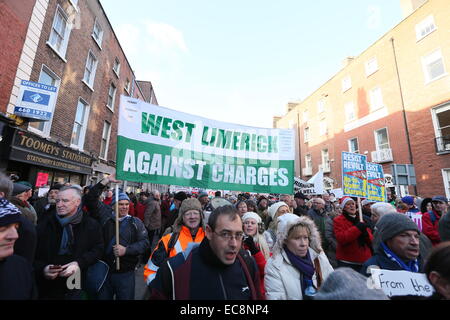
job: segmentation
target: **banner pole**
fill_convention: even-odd
[[[363,218],[362,209],[361,203],[361,199],[360,197],[356,198],[358,199],[358,206],[359,214],[360,222],[364,222]]]
[[[116,212],[115,219],[115,226],[116,242],[116,246],[120,245],[119,244],[119,203],[118,205],[119,197],[118,192],[119,188],[117,183],[115,186],[115,214]],[[116,259],[116,270],[119,271],[120,269],[120,257],[117,256]]]

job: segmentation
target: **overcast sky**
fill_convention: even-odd
[[[154,86],[159,105],[169,108],[217,120],[258,127],[272,127],[272,116],[285,114],[287,102],[305,98],[340,70],[345,57],[358,55],[402,20],[399,0],[283,0],[277,1],[255,0],[128,0],[100,0],[139,81],[150,80]]]

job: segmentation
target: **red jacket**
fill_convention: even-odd
[[[431,213],[427,212],[422,215],[422,232],[431,240],[433,247],[441,242],[441,240],[438,229],[439,221],[441,217],[437,212],[433,210],[433,212],[436,218],[433,225],[431,219],[430,214]]]
[[[371,245],[373,238],[370,228],[367,228],[367,232],[370,238],[366,240],[366,243],[363,247],[359,245],[358,238],[362,233],[356,226],[343,215],[339,215],[334,220],[334,232],[337,242],[336,255],[336,259],[351,262],[362,264],[372,256]]]
[[[254,255],[251,256],[255,259],[255,261],[259,270],[260,280],[260,291],[264,297],[265,295],[265,289],[264,282],[265,270],[266,260],[264,254],[261,252],[263,251],[259,251]],[[242,245],[245,250],[249,250],[248,246],[245,244]]]
[[[144,215],[146,207],[146,205],[145,205],[139,201],[138,201],[136,206],[135,209],[135,216],[142,220],[142,223],[144,220]]]
[[[129,215],[134,216],[135,216],[135,207],[133,202],[131,201],[129,201]]]

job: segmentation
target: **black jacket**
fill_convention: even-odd
[[[58,254],[60,246],[63,230],[55,214],[44,219],[37,227],[37,236],[38,240],[34,265],[37,279],[40,298],[49,299],[65,299],[70,292],[66,285],[67,278],[57,278],[54,280],[48,280],[44,278],[43,271],[48,264],[63,265],[75,261],[79,264],[83,281],[83,277],[87,268],[101,258],[104,246],[102,238],[102,231],[100,226],[96,221],[83,213],[83,218],[79,224],[73,226],[74,242],[72,249],[72,254],[63,256]]]
[[[28,219],[21,215],[20,219],[21,219],[18,231],[19,238],[16,241],[14,245],[14,253],[27,259],[30,264],[33,264],[36,250],[37,240],[37,233],[36,228]]]
[[[24,258],[17,255],[13,255],[3,260],[0,261],[0,300],[28,300],[36,297],[36,291],[34,283],[34,279],[31,265]]]
[[[128,217],[129,220],[124,228],[119,227],[120,232],[119,239],[119,243],[127,248],[124,256],[120,257],[120,270],[116,271],[116,266],[115,257],[111,249],[112,240],[115,240],[115,221],[113,208],[105,204],[99,200],[100,195],[105,187],[100,182],[90,189],[84,198],[84,204],[87,208],[90,215],[100,223],[103,231],[103,240],[105,245],[102,260],[108,263],[111,272],[127,272],[134,270],[139,260],[139,255],[143,254],[149,247],[149,241],[146,229],[142,221],[138,218],[132,217]],[[121,227],[123,222],[119,222]]]

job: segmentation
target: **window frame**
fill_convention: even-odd
[[[113,69],[113,71],[117,77],[118,79],[119,77],[121,64],[119,59],[118,58],[117,56],[114,61],[112,71]],[[115,63],[117,62],[118,68],[116,69],[118,69],[117,71],[114,67],[115,67]]]
[[[309,127],[305,127],[303,131],[304,137],[304,142],[306,143],[310,141],[310,129]]]
[[[88,53],[84,70],[83,80],[82,81],[93,91],[96,73],[97,66],[98,64],[98,60],[93,51],[90,49]],[[91,71],[90,72],[90,76],[89,81],[86,81],[86,73],[89,60],[89,59],[91,55],[93,56],[95,60]],[[92,81],[91,79],[92,77]]]
[[[390,144],[389,134],[388,127],[385,127],[374,130],[374,135],[376,150],[377,151],[388,149],[391,149]],[[384,149],[379,148],[379,146],[377,136],[378,138],[377,133],[382,130],[386,130],[387,142],[388,148],[382,148]]]
[[[319,122],[319,135],[322,136],[327,135],[328,133],[328,124],[326,120],[327,119],[321,119]]]
[[[103,123],[103,129],[102,133],[100,149],[99,156],[100,159],[107,161],[109,148],[109,145],[111,133],[112,124],[108,121],[106,119]],[[107,134],[106,140],[105,142],[104,136],[105,126],[106,122],[109,126]],[[106,145],[105,146],[104,156],[103,157],[101,153],[102,149],[103,143],[104,141]]]
[[[46,43],[64,62],[67,62],[66,57],[67,50],[71,31],[71,25],[69,22],[69,18],[65,10],[58,4],[56,9],[51,28],[49,37]],[[56,19],[60,15],[65,22],[64,34],[62,37],[55,28],[56,24]],[[60,48],[58,49],[57,45],[52,43],[52,35],[56,32],[56,36],[62,38]]]
[[[352,87],[352,85],[351,76],[349,75],[345,77],[341,80],[342,91],[343,93],[351,89]]]
[[[372,112],[383,108],[384,107],[385,107],[382,90],[380,86],[378,86],[373,88],[369,91],[370,107],[370,111]],[[376,97],[375,92],[379,92],[379,96],[377,96]],[[380,104],[378,105],[376,105],[375,102],[378,103]]]
[[[359,141],[358,137],[356,137],[348,139],[348,149],[350,153],[360,153],[359,150]],[[357,147],[358,147],[356,151],[353,151],[352,148],[352,143],[350,143],[354,140],[356,140]]]
[[[438,80],[448,75],[447,70],[446,72],[445,62],[443,57],[441,48],[437,48],[425,56],[421,57],[422,66],[425,78],[425,84],[429,84],[430,83]],[[429,65],[438,61],[439,60],[440,60],[442,64],[443,68],[443,73],[433,78],[431,78],[428,67]],[[436,54],[436,55],[440,55],[438,59],[432,59],[432,56]]]
[[[312,169],[313,165],[312,160],[312,155],[309,153],[305,155],[305,169],[310,169],[308,168]],[[308,166],[308,164],[311,164],[311,166]]]
[[[346,122],[350,122],[356,120],[356,118],[355,105],[353,101],[348,101],[350,102],[345,103],[344,108],[345,112],[345,116]],[[349,108],[351,106],[353,118],[349,118]]]
[[[323,99],[318,100],[317,103],[317,110],[318,114],[320,114],[324,112],[325,112],[325,99],[321,98]]]
[[[365,67],[366,77],[368,77],[378,71],[379,69],[377,58],[375,55],[374,57],[373,57],[367,61],[366,60]],[[370,63],[374,61],[376,63],[372,64]],[[374,65],[375,65],[375,67],[371,67]]]
[[[445,136],[442,133],[442,129],[446,129],[447,127],[448,126],[441,128],[439,122],[438,114],[441,113],[446,112],[450,112],[450,104],[447,103],[442,105],[431,108],[432,118],[433,125],[435,134],[435,139],[441,138]]]
[[[438,29],[434,19],[434,16],[431,14],[424,19],[420,22],[416,24],[415,28],[416,38],[416,42],[420,41]],[[433,25],[434,29],[433,27],[431,31],[426,32],[427,27],[431,26],[429,25]],[[426,33],[422,35],[422,30],[424,30],[424,28]]]
[[[79,103],[83,104],[85,109],[84,116],[85,116],[83,120],[84,121],[80,134],[80,141],[77,142],[80,144],[74,144],[72,140],[73,138],[71,135],[70,147],[82,151],[84,150],[84,146],[87,128],[89,120],[90,106],[88,102],[84,99],[80,97],[77,100],[77,105],[74,122],[73,121],[72,134],[73,136],[75,126]]]
[[[115,99],[117,92],[117,87],[112,81],[108,89],[108,94],[107,101],[106,105],[110,111],[114,112],[115,108]],[[109,101],[111,96],[110,93],[111,86],[112,87],[114,87],[114,92],[112,98],[112,105],[109,105]]]
[[[93,28],[92,33],[91,35],[95,42],[102,51],[102,44],[103,36],[104,32],[102,27],[98,21],[98,20],[96,17]],[[100,30],[100,33],[99,38],[98,40],[95,36],[95,27],[98,26]]]

